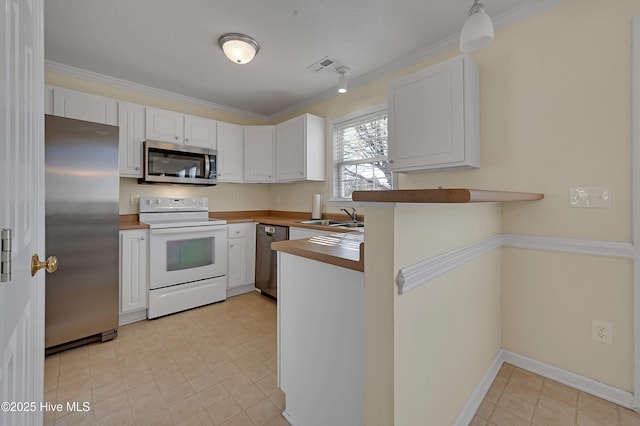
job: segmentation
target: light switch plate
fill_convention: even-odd
[[[599,186],[597,187],[571,187],[569,191],[569,207],[586,208],[611,208],[611,192],[609,187]]]

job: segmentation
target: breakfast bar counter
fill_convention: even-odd
[[[437,189],[414,189],[379,191],[354,191],[352,195],[353,201],[364,202],[395,203],[464,203],[497,202],[532,201],[544,199],[544,194],[538,193],[486,190],[459,188],[445,189],[439,188]]]
[[[279,241],[271,244],[272,249],[277,251],[291,254],[310,259],[315,260],[358,271],[364,272],[364,234],[360,232],[350,232],[346,233],[337,233],[330,235],[317,236],[307,239]]]

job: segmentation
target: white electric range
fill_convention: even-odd
[[[226,299],[227,276],[227,232],[226,221],[209,218],[208,198],[204,197],[169,198],[157,197],[140,197],[140,221],[149,225],[149,302],[147,318],[154,318],[208,304]]]

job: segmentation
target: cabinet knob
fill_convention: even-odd
[[[189,140],[189,138],[185,138],[185,142],[188,142]]]
[[[136,166],[135,169],[137,171],[141,170],[140,169],[140,167]]]
[[[394,160],[388,160],[388,163],[394,163]]]
[[[144,242],[145,238],[144,236],[140,238],[142,239],[140,240],[143,240]]]
[[[270,174],[268,177],[269,179],[273,177],[271,176]]]
[[[179,137],[177,136],[174,137],[176,138],[174,139],[179,140]]]
[[[302,171],[300,171],[300,175],[303,175],[305,173]]]

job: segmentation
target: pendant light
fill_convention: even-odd
[[[470,52],[482,49],[490,45],[494,38],[494,30],[492,20],[486,12],[484,5],[478,0],[474,0],[473,4],[469,10],[468,16],[463,26],[460,37],[460,50],[463,52]]]
[[[245,64],[251,61],[259,51],[259,44],[252,37],[238,33],[228,33],[223,35],[218,39],[218,43],[228,59],[233,62],[239,64]]]
[[[339,79],[338,92],[341,93],[346,93],[347,91],[347,84],[346,75],[350,70],[350,68],[345,66],[341,66],[336,68],[336,71],[339,75]]]

